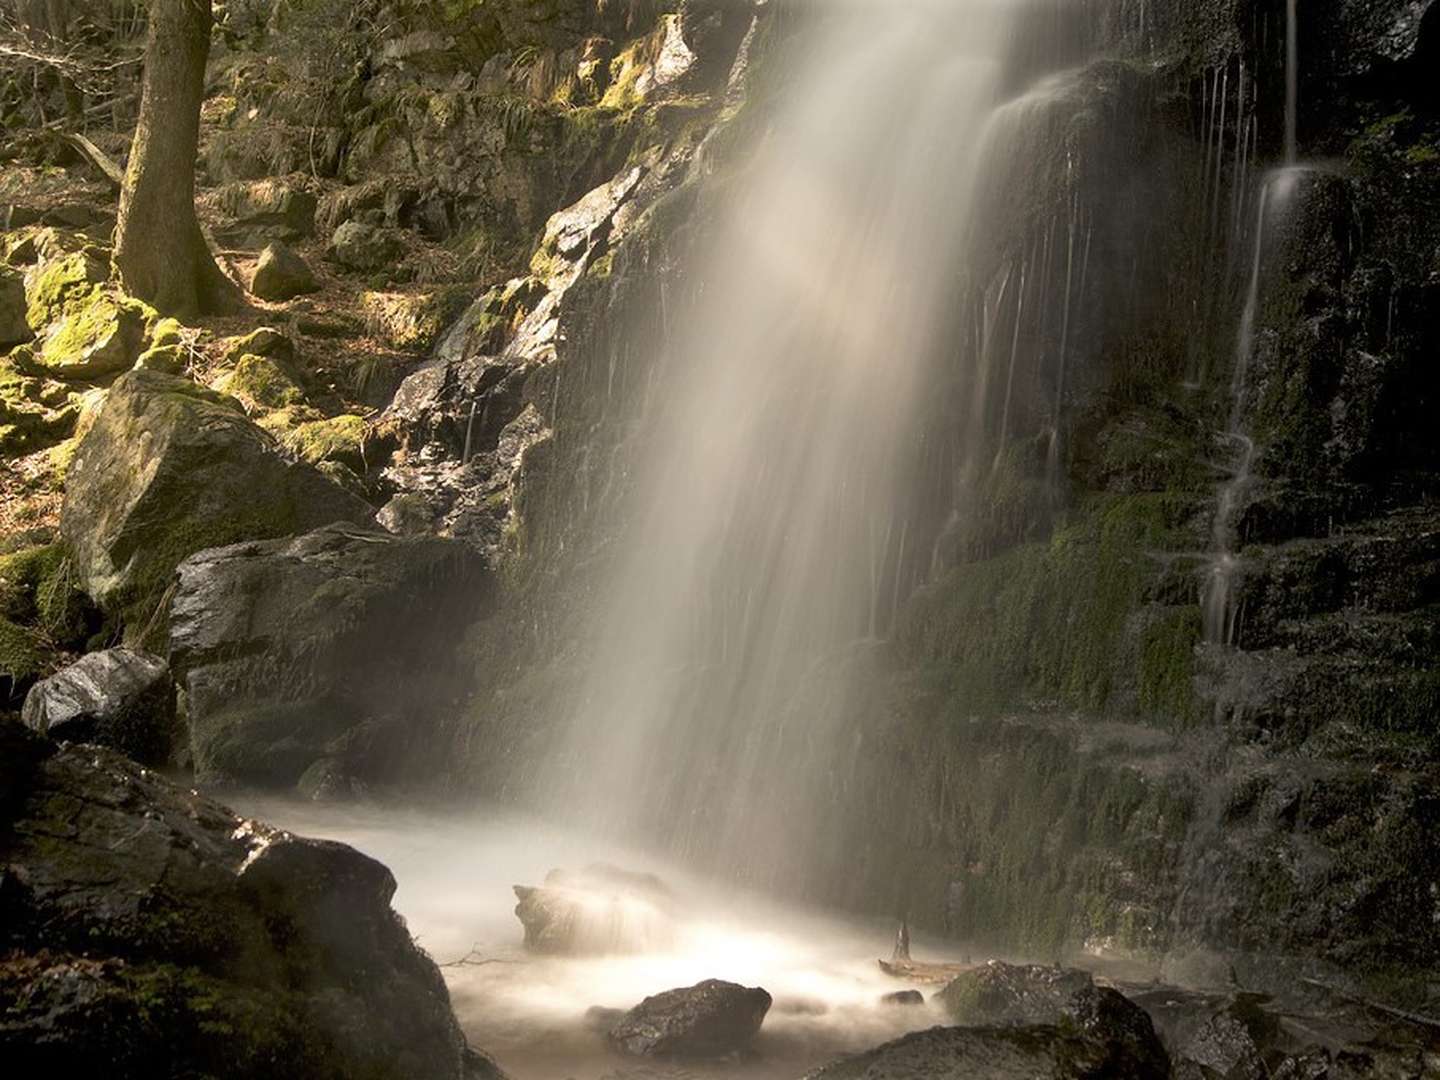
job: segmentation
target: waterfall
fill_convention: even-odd
[[[908,2],[834,5],[810,12],[819,23],[774,107],[768,136],[747,168],[701,268],[702,300],[670,336],[655,397],[655,439],[644,456],[639,516],[602,603],[604,611],[563,752],[555,755],[545,782],[551,803],[606,833],[636,836],[751,879],[787,865],[817,828],[840,758],[856,751],[840,707],[856,687],[832,658],[885,631],[897,605],[928,571],[936,524],[917,519],[914,473],[935,454],[920,418],[946,371],[1004,356],[996,393],[1019,394],[1013,375],[1027,344],[1018,324],[1047,305],[1024,262],[995,289],[975,266],[977,211],[1013,128],[996,120],[1018,34],[1020,2]],[[1067,318],[1079,255],[1074,221],[1063,254]],[[834,706],[804,711],[797,701],[821,695]]]
[[[1287,0],[1286,35],[1286,56],[1285,60],[1286,78],[1285,122],[1285,163],[1294,165],[1297,155],[1298,103],[1298,80],[1299,64],[1297,0]]]

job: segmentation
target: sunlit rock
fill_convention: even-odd
[[[165,764],[176,740],[174,685],[164,659],[125,648],[115,648],[87,655],[33,687],[26,698],[21,718],[32,729],[55,740],[107,745],[144,764]]]
[[[674,940],[673,899],[665,885],[653,875],[632,873],[598,863],[578,873],[552,869],[541,887],[514,885],[518,902],[515,913],[525,928],[525,946],[534,952],[570,955],[646,952],[666,948]]]
[[[706,1059],[726,1056],[745,1050],[760,1030],[771,1003],[771,995],[762,988],[749,988],[712,978],[688,988],[673,989],[647,998],[626,1014],[609,1032],[609,1042],[617,1049],[627,1054],[660,1058]]]
[[[317,291],[319,287],[312,270],[300,255],[283,242],[271,242],[263,251],[252,275],[250,289],[253,294],[263,300],[276,301],[285,301],[300,295]]]

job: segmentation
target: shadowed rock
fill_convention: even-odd
[[[744,1050],[758,1033],[772,1002],[770,994],[761,988],[748,988],[719,980],[707,980],[692,987],[670,990],[647,998],[629,1012],[611,1029],[608,1039],[615,1048],[627,1054],[664,1058],[716,1058]]]
[[[291,1076],[458,1080],[500,1076],[495,1066],[466,1047],[437,968],[414,944],[390,904],[396,884],[387,868],[341,844],[309,840],[236,816],[218,804],[176,787],[110,751],[94,747],[58,748],[12,722],[0,722],[0,1028],[0,1052],[13,1076]]]

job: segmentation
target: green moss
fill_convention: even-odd
[[[1190,726],[1198,717],[1198,700],[1195,690],[1195,650],[1202,637],[1202,619],[1199,609],[1191,607],[1172,611],[1146,627],[1141,639],[1138,679],[1140,704],[1143,709],[1180,727]]]
[[[53,544],[26,549],[0,558],[0,616],[13,623],[33,628],[40,639],[70,646],[83,639],[87,631],[87,600],[80,590],[72,559],[63,544]]]
[[[43,674],[46,666],[46,651],[38,634],[34,631],[18,625],[6,619],[0,618],[0,674],[8,677],[13,684],[23,683]]]
[[[102,262],[89,252],[81,251],[54,260],[38,270],[27,284],[27,320],[32,330],[39,332],[58,319],[72,303],[82,303],[97,292],[108,277],[108,271]]]
[[[177,347],[183,345],[184,326],[175,318],[162,318],[152,329],[150,339],[150,348]]]
[[[348,414],[335,417],[302,423],[280,437],[283,444],[300,459],[312,464],[328,461],[363,464],[364,445],[368,430],[366,421],[358,415]]]
[[[301,405],[305,400],[305,395],[297,383],[277,361],[265,356],[248,354],[240,356],[233,369],[220,376],[212,385],[215,390],[239,399],[249,410],[280,409]]]
[[[73,372],[82,376],[113,374],[130,367],[141,350],[155,311],[139,301],[103,290],[97,290],[82,297],[68,300],[59,319],[52,324],[41,345],[36,364],[64,375]]]

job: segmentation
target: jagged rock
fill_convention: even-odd
[[[993,961],[953,979],[936,997],[954,1020],[961,1024],[1002,1026],[1045,1025],[1075,1028],[1109,1046],[1122,1050],[1125,1060],[1142,1063],[1149,1072],[1145,1075],[1164,1076],[1169,1069],[1168,1057],[1146,1012],[1112,988],[1097,987],[1089,974],[1078,970],[1035,965],[1019,966]]]
[[[233,219],[232,223],[219,231],[219,235],[232,241],[279,240],[295,240],[310,235],[314,230],[318,199],[309,193],[274,180],[264,180],[258,182],[233,184],[222,190],[219,197],[220,205]]]
[[[303,294],[318,291],[319,286],[310,268],[303,258],[286,244],[277,241],[269,244],[261,254],[252,276],[250,291],[261,299],[273,301],[286,301]]]
[[[250,422],[234,401],[180,378],[150,371],[132,371],[116,381],[76,451],[68,473],[61,525],[85,589],[105,610],[130,613],[149,621],[179,562],[194,551],[240,540],[289,534],[335,521],[369,521],[371,508],[308,467],[282,458],[272,437]]]
[[[526,947],[535,952],[566,955],[601,954],[652,951],[667,946],[673,938],[672,896],[655,875],[632,873],[598,863],[578,873],[552,869],[542,887],[513,886],[518,902],[514,912],[524,927]]]
[[[310,795],[391,779],[402,757],[417,767],[425,758],[427,733],[460,682],[456,648],[469,622],[486,616],[492,582],[480,558],[465,545],[436,539],[400,539],[378,530],[335,524],[296,538],[239,544],[198,553],[181,563],[170,613],[170,662],[185,693],[196,772],[206,782],[235,781],[284,789],[303,781]]]
[[[1169,1073],[1153,1071],[1148,1062],[1131,1058],[1124,1047],[1116,1047],[1093,1035],[1073,1033],[1049,1025],[1005,1028],[934,1028],[912,1034],[810,1073],[806,1080],[1016,1080],[1033,1077],[1048,1080],[1165,1080]]]
[[[0,353],[31,340],[33,333],[26,319],[27,306],[23,276],[0,266]]]
[[[337,262],[348,269],[365,272],[379,270],[393,261],[401,252],[401,244],[394,234],[387,230],[357,221],[349,221],[339,226],[333,234],[329,248],[330,255]]]
[[[1239,995],[1214,1014],[1187,1039],[1176,1055],[1179,1063],[1202,1067],[1227,1080],[1265,1080],[1272,1075],[1272,1066],[1278,1066],[1282,1056],[1275,1047],[1280,1034],[1279,1019],[1262,1009],[1263,999],[1248,995]]]
[[[712,978],[687,988],[673,989],[647,998],[629,1012],[608,1032],[611,1045],[626,1054],[663,1058],[705,1059],[724,1056],[745,1050],[760,1030],[771,1003],[771,994],[760,988],[748,988]]]
[[[33,730],[52,739],[109,746],[144,764],[161,765],[169,759],[175,740],[175,694],[167,663],[159,657],[121,647],[92,653],[36,684],[26,698],[21,719]]]
[[[58,748],[12,722],[0,721],[0,1019],[0,1050],[12,1075],[139,1077],[197,1075],[236,1079],[266,1074],[453,1080],[500,1076],[494,1065],[465,1046],[438,969],[412,942],[390,904],[396,882],[385,866],[338,843],[306,840],[235,815],[104,748]]]

